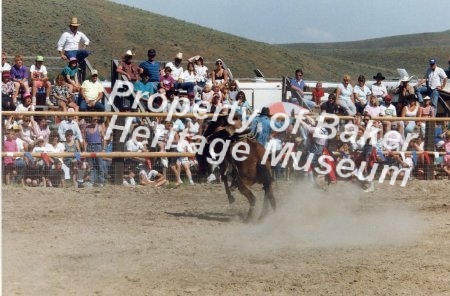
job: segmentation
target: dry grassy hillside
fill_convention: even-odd
[[[29,56],[40,54],[47,56],[57,56],[56,43],[62,31],[66,29],[71,16],[77,16],[82,24],[80,28],[91,40],[92,55],[89,59],[105,79],[110,77],[110,60],[121,56],[125,50],[135,48],[138,60],[145,58],[147,49],[151,47],[157,49],[159,61],[169,60],[178,52],[183,52],[186,58],[200,53],[210,62],[220,57],[225,60],[236,77],[254,77],[253,69],[258,68],[268,77],[279,77],[292,74],[295,69],[301,67],[305,70],[308,79],[338,80],[345,72],[355,76],[362,74],[370,76],[379,71],[389,76],[395,74],[395,68],[399,66],[408,67],[403,63],[397,63],[400,57],[405,56],[405,52],[411,53],[406,60],[418,66],[408,68],[422,70],[430,53],[437,52],[438,58],[443,59],[449,48],[449,42],[432,48],[428,52],[423,51],[413,53],[408,49],[395,47],[388,50],[372,49],[370,43],[365,47],[359,43],[356,49],[334,50],[332,44],[324,49],[319,45],[309,45],[304,47],[275,45],[253,41],[182,21],[107,1],[89,0],[72,1],[54,0],[40,0],[39,5],[25,0],[3,0],[2,4],[3,12],[3,48],[10,56],[19,53]],[[65,65],[61,60],[58,65]],[[392,38],[404,38],[400,36]]]

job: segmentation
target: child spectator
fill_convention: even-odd
[[[74,153],[81,152],[81,148],[80,143],[74,136],[73,131],[70,129],[65,132],[65,136],[64,151],[67,152],[72,152]],[[72,181],[75,188],[78,187],[77,177],[79,166],[81,165],[81,161],[75,158],[71,157],[68,157],[63,159],[64,164],[69,168]]]
[[[78,62],[77,58],[73,57],[70,57],[68,65],[64,68],[63,69],[61,74],[65,79],[66,85],[68,86],[70,93],[79,92],[80,92],[81,88],[81,86],[78,79]]]
[[[54,164],[48,173],[47,184],[50,187],[57,187],[64,188],[65,186],[64,180],[65,174],[62,168],[62,162],[58,159],[54,160]]]
[[[444,166],[443,168],[449,177],[450,175],[450,131],[447,131],[445,134],[445,139],[444,146],[446,154],[444,157]]]
[[[183,167],[189,180],[190,185],[194,185],[193,179],[192,178],[192,174],[190,169],[191,163],[188,157],[184,156],[185,157],[178,157],[177,162],[176,166],[180,176],[181,174],[181,167]],[[194,151],[190,145],[189,141],[186,139],[184,139],[178,143],[177,148],[178,152],[187,152],[194,153]]]
[[[11,156],[7,156],[3,157],[3,169],[5,173],[5,184],[8,185],[11,183],[11,179],[12,175],[17,175],[16,165],[15,162],[15,158]],[[11,128],[11,130],[6,130],[5,135],[5,139],[3,142],[3,152],[19,152],[19,148],[15,138],[14,137],[14,132]]]
[[[160,84],[162,89],[166,91],[173,90],[175,85],[176,81],[172,76],[171,74],[172,70],[171,67],[166,66],[164,69],[164,73],[166,73],[160,77]]]
[[[322,87],[322,82],[318,82],[317,81],[316,86],[312,91],[311,93],[312,95],[312,99],[318,107],[319,106],[321,105],[321,98],[325,96],[324,90]]]
[[[26,155],[25,160],[25,165],[23,174],[22,183],[23,187],[29,186],[32,187],[36,187],[40,185],[41,183],[44,187],[46,186],[45,182],[45,178],[42,175],[42,173],[35,161],[31,156],[32,155]]]
[[[146,170],[141,170],[139,174],[139,184],[145,186],[150,185],[156,188],[166,184],[168,183],[168,181],[164,175],[159,172],[155,170],[145,171]]]
[[[13,81],[11,81],[9,72],[2,72],[2,109],[5,111],[11,111],[15,109],[15,105],[13,103],[12,97],[13,97],[15,89],[15,85]]]

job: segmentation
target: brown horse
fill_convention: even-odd
[[[257,141],[248,137],[244,134],[238,134],[234,133],[234,129],[227,124],[226,120],[219,123],[212,123],[213,132],[209,128],[209,133],[205,132],[204,136],[208,138],[208,143],[211,143],[213,139],[218,138],[231,141],[225,157],[221,164],[219,165],[221,177],[228,197],[229,203],[232,204],[235,200],[231,192],[228,178],[229,172],[232,177],[232,185],[236,186],[241,194],[247,198],[249,203],[249,208],[246,221],[252,220],[254,216],[254,209],[256,202],[256,198],[250,188],[253,184],[258,183],[263,184],[263,188],[265,193],[263,208],[260,219],[267,215],[269,208],[269,202],[274,211],[276,208],[276,203],[272,187],[273,179],[271,173],[270,161],[263,164],[261,164],[265,151],[264,147]],[[234,159],[231,152],[233,147],[237,142],[245,142],[249,148],[249,154],[237,152],[236,154],[237,158],[246,158],[241,161]],[[207,152],[202,155],[196,155],[199,162],[199,168],[200,172],[206,172],[206,158],[208,155],[209,145],[205,146]]]

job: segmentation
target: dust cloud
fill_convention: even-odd
[[[278,208],[276,212],[272,213],[261,222],[257,223],[233,225],[226,229],[222,246],[243,251],[255,252],[274,251],[281,249],[330,248],[343,248],[381,246],[403,245],[412,243],[417,240],[424,228],[424,219],[416,212],[402,204],[396,203],[387,197],[381,198],[362,192],[361,188],[351,185],[339,184],[331,186],[328,192],[313,188],[308,184],[303,183],[293,188],[284,196],[278,198]],[[261,198],[258,203],[262,203]]]

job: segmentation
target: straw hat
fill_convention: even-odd
[[[78,26],[80,25],[79,21],[77,17],[72,17],[71,19],[70,26]]]
[[[134,54],[131,50],[127,50],[125,54],[125,56],[134,56]]]
[[[412,78],[412,76],[403,76],[400,80],[400,82],[409,82]]]
[[[176,59],[178,59],[182,60],[183,58],[183,53],[179,52],[179,54],[178,52],[174,58]]]

